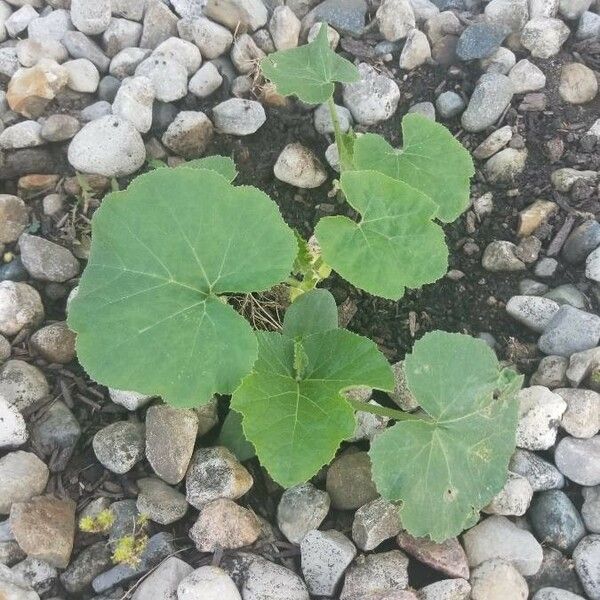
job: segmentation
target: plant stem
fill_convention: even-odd
[[[371,404],[346,398],[350,405],[357,411],[366,412],[380,416],[388,417],[393,420],[400,421],[415,420],[427,422],[430,422],[430,418],[424,415],[421,416],[417,414],[409,413],[399,410]]]
[[[332,121],[334,129],[334,134],[339,157],[340,165],[340,172],[344,171],[345,165],[343,164],[344,158],[342,140],[342,133],[335,103],[332,95],[328,99],[328,106]]]

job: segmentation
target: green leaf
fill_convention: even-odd
[[[326,217],[320,220],[314,232],[321,246],[325,262],[352,284],[372,294],[396,300],[402,297],[406,287],[419,287],[424,284],[434,282],[446,273],[448,252],[442,228],[431,220],[436,216],[436,206],[428,197],[404,183],[373,171],[351,171],[342,174],[340,184],[348,202],[363,218],[357,223],[344,216]]]
[[[178,167],[210,170],[221,175],[229,182],[233,182],[237,176],[237,169],[234,161],[228,157],[218,155],[214,155],[188,161],[182,164]]]
[[[327,25],[323,23],[316,38],[310,43],[296,48],[280,51],[270,54],[261,60],[261,69],[266,78],[275,84],[278,92],[285,96],[294,95],[306,103],[315,104],[325,103],[333,94],[335,82],[349,83],[359,80],[358,70],[353,64],[336,54],[329,45],[327,37]]]
[[[284,317],[283,330],[284,335],[291,338],[301,337],[338,328],[338,315],[336,303],[331,293],[323,289],[314,289],[299,296],[287,310]]]
[[[256,453],[251,443],[247,441],[242,428],[242,417],[240,413],[230,409],[225,419],[216,444],[227,448],[242,462],[254,457]]]
[[[161,396],[175,406],[193,406],[208,402],[214,393],[231,393],[251,369],[257,354],[257,343],[250,325],[228,304],[222,294],[263,291],[284,280],[291,270],[297,247],[292,231],[285,225],[275,204],[263,193],[251,187],[234,187],[218,174],[200,169],[158,169],[138,177],[127,190],[107,196],[93,217],[91,254],[76,297],[69,308],[69,325],[77,334],[77,356],[92,378],[107,386]]]
[[[415,537],[428,536],[436,542],[455,536],[478,521],[479,512],[502,488],[506,480],[508,463],[515,447],[515,434],[518,418],[517,392],[523,378],[501,372],[495,355],[486,343],[468,336],[437,331],[426,335],[415,344],[413,353],[406,357],[405,364],[408,387],[431,420],[402,420],[375,438],[370,449],[374,480],[380,493],[390,501],[400,503],[400,516],[404,527]]]
[[[374,170],[404,182],[427,195],[439,206],[437,217],[444,222],[452,222],[468,207],[470,196],[470,179],[475,173],[473,163],[469,153],[447,128],[419,114],[413,113],[407,115],[402,119],[403,145],[402,149],[393,149],[382,136],[374,134],[365,134],[354,141],[354,165],[357,170]]]
[[[306,481],[332,459],[341,442],[353,434],[355,427],[354,410],[341,394],[343,390],[362,385],[387,390],[393,388],[393,377],[390,366],[372,341],[342,329],[333,329],[304,337],[301,341],[305,363],[300,381],[296,379],[295,362],[295,344],[299,341],[276,333],[258,332],[259,354],[252,373],[233,394],[232,407],[243,414],[243,430],[256,449],[258,457],[275,481],[286,487]]]

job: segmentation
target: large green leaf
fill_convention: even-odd
[[[270,54],[261,60],[261,68],[264,75],[275,84],[278,92],[285,96],[294,95],[304,102],[312,104],[324,103],[333,95],[335,82],[350,83],[359,80],[359,72],[353,64],[339,56],[330,48],[327,36],[327,25],[323,23],[316,38],[310,43],[300,47],[280,51]]]
[[[359,170],[374,170],[407,183],[414,188],[429,196],[439,207],[437,217],[444,222],[452,222],[468,207],[470,196],[470,179],[474,174],[474,166],[469,153],[447,128],[419,114],[413,113],[407,115],[402,119],[403,145],[402,149],[393,149],[382,136],[374,134],[366,134],[355,139],[353,151],[355,168]]]
[[[125,191],[108,195],[93,217],[91,254],[76,297],[69,309],[69,325],[77,334],[77,356],[92,378],[108,386],[156,395],[177,406],[193,406],[209,401],[214,393],[231,393],[251,368],[257,356],[257,343],[250,325],[227,304],[223,294],[266,290],[286,278],[291,269],[297,249],[293,233],[284,223],[276,206],[265,194],[251,187],[234,187],[218,174],[200,169],[158,169],[138,177]]]
[[[485,342],[465,335],[439,332],[428,333],[415,344],[413,353],[406,357],[405,365],[408,387],[430,419],[401,421],[375,438],[370,451],[374,480],[380,493],[390,501],[400,503],[400,516],[404,527],[415,537],[428,536],[436,542],[455,536],[476,522],[481,509],[500,491],[506,480],[508,463],[515,447],[515,434],[518,417],[516,393],[523,379],[510,371],[501,371],[494,353]]]
[[[362,385],[384,390],[393,389],[393,377],[389,364],[372,341],[342,329],[330,329],[330,324],[324,324],[325,330],[298,338],[292,337],[298,330],[286,331],[285,325],[283,334],[261,332],[257,334],[259,342],[259,355],[253,371],[233,394],[232,407],[243,414],[243,428],[247,438],[251,441],[263,466],[268,470],[273,479],[287,488],[307,480],[332,459],[341,442],[353,434],[355,427],[354,410],[340,392]],[[316,321],[311,322],[310,331],[315,331],[313,326]],[[303,360],[297,360],[300,352]]]
[[[404,183],[373,171],[350,171],[342,174],[340,184],[349,204],[361,214],[362,218],[358,223],[344,216],[326,217],[320,220],[314,232],[320,244],[325,262],[352,284],[370,293],[390,299],[400,299],[407,287],[418,287],[424,284],[434,282],[446,273],[448,252],[441,227],[432,221],[438,208],[427,196]]]

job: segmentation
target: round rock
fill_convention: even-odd
[[[365,62],[358,65],[360,81],[343,85],[343,98],[344,104],[350,111],[355,121],[362,125],[374,125],[391,117],[396,111],[400,97],[400,92],[397,84],[390,78],[381,74]]]
[[[561,440],[558,445],[555,452],[555,464],[563,475],[574,482],[584,486],[594,486],[600,484],[600,437],[598,435],[588,439],[579,439],[571,437],[566,437]]]
[[[215,127],[221,132],[226,134],[243,136],[253,134],[263,125],[266,120],[266,115],[263,107],[259,102],[240,98],[232,98],[213,107],[213,116]]]
[[[559,93],[563,100],[571,104],[584,104],[594,99],[598,92],[598,82],[595,73],[588,67],[580,63],[572,63],[564,66],[562,69],[559,88]]]
[[[483,563],[476,568],[471,575],[471,600],[523,600],[527,600],[529,591],[526,580],[513,565],[506,561],[501,559],[493,559]]]
[[[310,483],[304,483],[288,489],[282,494],[277,511],[277,520],[278,526],[281,531],[291,543],[299,544],[308,532],[319,527],[329,512],[330,504],[330,499],[327,493],[317,488]]]
[[[116,474],[125,474],[138,462],[144,457],[144,450],[145,442],[143,425],[133,422],[123,421],[110,424],[96,433],[92,443],[95,455],[101,464],[106,468]]]
[[[17,334],[25,327],[29,328],[34,327],[42,321],[44,317],[44,309],[39,293],[32,287],[25,283],[9,281],[0,281],[0,333],[10,337]]]
[[[24,233],[19,237],[19,246],[23,264],[31,276],[36,279],[61,283],[73,278],[79,274],[80,266],[78,261],[69,250],[44,238]]]
[[[244,495],[253,486],[253,478],[245,468],[227,448],[218,446],[211,448],[201,448],[197,450],[192,459],[186,478],[187,499],[190,504],[199,509],[208,502],[219,498],[236,499]]]
[[[143,165],[146,157],[145,147],[140,134],[131,123],[115,115],[107,115],[85,125],[74,137],[68,149],[68,158],[71,165],[77,170],[82,172],[103,175],[107,177],[119,177],[133,173]]]
[[[274,167],[274,176],[281,181],[300,188],[310,189],[318,187],[326,181],[327,175],[325,170],[322,164],[312,151],[299,143],[293,143],[286,145],[279,156]]]
[[[218,567],[208,565],[198,568],[184,578],[179,584],[177,588],[177,600],[196,600],[201,597],[204,600],[241,600],[241,597],[234,582],[224,570]]]
[[[23,502],[44,492],[49,476],[49,471],[47,467],[35,454],[22,451],[16,451],[7,454],[0,459],[0,487],[2,491],[0,498],[0,514],[8,514],[14,502]]]

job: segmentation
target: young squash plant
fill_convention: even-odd
[[[220,438],[244,459],[256,454],[275,481],[287,487],[307,481],[334,457],[342,442],[354,435],[357,410],[388,416],[394,424],[373,439],[370,452],[375,483],[382,496],[397,505],[403,526],[412,534],[440,541],[456,535],[475,522],[480,511],[503,486],[514,445],[517,416],[516,392],[523,380],[514,372],[501,368],[492,350],[484,342],[465,335],[440,332],[425,334],[405,360],[407,384],[420,406],[414,414],[357,400],[344,393],[361,385],[389,393],[395,385],[391,367],[372,341],[339,327],[337,308],[332,294],[315,286],[333,269],[358,288],[386,298],[399,300],[407,287],[417,287],[440,278],[446,272],[448,252],[440,223],[452,221],[467,207],[472,164],[468,154],[444,127],[413,114],[403,119],[403,149],[393,149],[381,136],[340,134],[333,101],[334,83],[356,81],[356,67],[330,50],[323,26],[314,42],[300,48],[274,53],[261,61],[264,73],[283,94],[293,94],[310,103],[327,102],[331,109],[341,161],[339,189],[360,218],[357,222],[345,216],[323,217],[315,229],[320,251],[286,226],[275,203],[254,187],[234,185],[235,164],[227,157],[206,157],[172,169],[161,167],[138,177],[127,190],[110,193],[93,216],[91,256],[69,311],[69,324],[77,334],[78,357],[92,378],[107,386],[157,395],[176,407],[194,407],[208,402],[214,394],[231,394],[231,408]],[[229,295],[265,291],[287,282],[293,302],[285,313],[281,331],[255,331],[229,303]]]

